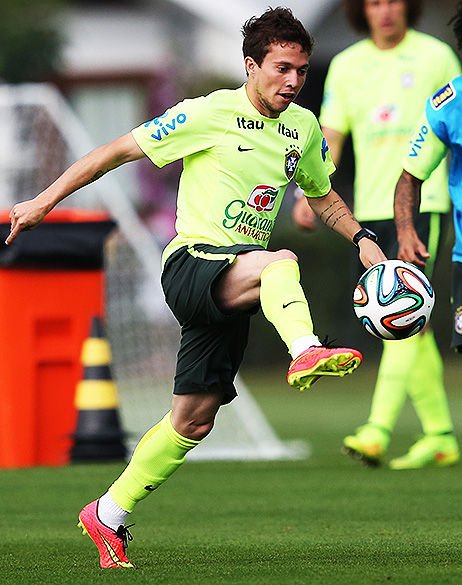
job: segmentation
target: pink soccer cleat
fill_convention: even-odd
[[[78,526],[83,529],[83,534],[88,534],[98,548],[100,555],[100,564],[102,568],[133,568],[133,564],[128,559],[125,553],[129,541],[133,539],[127,528],[121,525],[116,531],[106,526],[99,520],[97,512],[98,500],[95,500],[83,508],[79,515],[79,521]]]
[[[308,388],[318,380],[322,376],[337,376],[342,377],[353,372],[362,363],[362,356],[360,352],[354,349],[344,348],[328,348],[321,346],[311,346],[295,359],[291,362],[288,373],[287,378],[288,383],[302,391]]]

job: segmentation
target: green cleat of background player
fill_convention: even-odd
[[[446,435],[429,436],[425,436],[414,444],[404,456],[391,460],[389,465],[391,469],[397,470],[412,469],[417,469],[430,466],[437,466],[441,467],[453,465],[460,460],[460,453],[456,439],[453,434],[444,434]]]
[[[345,437],[343,442],[342,451],[346,454],[368,466],[379,466],[381,462],[382,457],[386,451],[390,440],[390,434],[386,430],[374,425],[367,424],[358,428],[356,434]]]

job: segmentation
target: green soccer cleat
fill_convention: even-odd
[[[425,436],[414,444],[404,456],[392,460],[389,464],[390,468],[395,470],[416,469],[431,466],[443,467],[453,465],[460,460],[460,453],[456,438],[451,434],[446,435]]]
[[[342,452],[367,466],[376,467],[380,465],[381,459],[388,447],[390,436],[386,430],[371,424],[367,424],[358,428],[356,434],[345,437],[342,448]]]

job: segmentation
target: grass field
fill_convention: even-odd
[[[255,372],[242,373],[282,439],[307,439],[314,449],[311,459],[299,462],[239,463],[187,463],[169,482],[136,509],[132,516],[134,540],[127,551],[137,570],[100,570],[95,546],[76,527],[78,510],[101,493],[122,468],[123,464],[77,465],[56,469],[0,470],[2,544],[0,555],[0,584],[53,584],[220,585],[368,585],[386,583],[401,585],[460,585],[462,581],[462,477],[460,464],[452,468],[399,472],[384,468],[365,469],[340,453],[341,438],[366,419],[376,369],[364,365],[354,375],[342,380],[322,380],[309,392],[300,394],[285,384],[283,370],[260,375]],[[409,407],[400,419],[390,450],[390,457],[405,452],[420,429]],[[447,386],[457,433],[462,425],[462,395],[459,390],[460,362],[456,361],[447,367]]]

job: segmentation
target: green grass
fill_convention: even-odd
[[[137,566],[137,570],[99,570],[96,547],[76,527],[78,510],[86,503],[104,491],[121,470],[123,464],[77,465],[56,469],[0,470],[1,514],[0,584],[56,584],[217,585],[367,585],[386,583],[405,585],[459,585],[462,581],[461,495],[462,476],[460,467],[399,472],[384,468],[366,469],[340,454],[341,438],[366,419],[376,369],[364,366],[355,374],[343,380],[321,380],[311,391],[300,394],[285,384],[283,370],[264,375],[244,371],[244,376],[279,435],[285,439],[306,439],[313,447],[313,456],[304,462],[234,463],[187,463],[169,482],[138,507],[132,515],[134,541],[130,544],[129,557]],[[411,408],[406,408],[394,434],[389,457],[405,452],[420,429]],[[447,384],[456,431],[462,417],[462,399],[458,386],[460,364],[456,361],[447,368]]]

